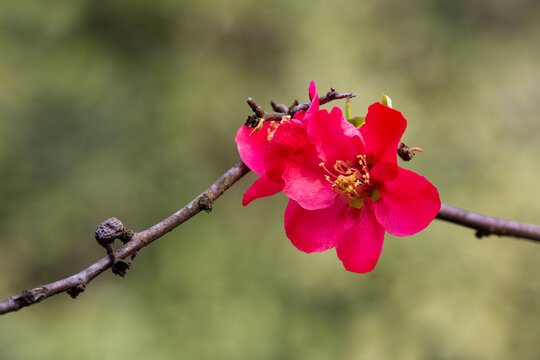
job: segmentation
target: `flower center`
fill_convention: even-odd
[[[326,180],[332,183],[332,189],[342,195],[346,195],[352,200],[357,200],[362,199],[366,196],[370,195],[375,187],[375,183],[371,180],[367,165],[366,155],[357,155],[357,164],[352,164],[351,162],[338,160],[330,170],[322,163],[318,164],[328,173],[325,176]]]

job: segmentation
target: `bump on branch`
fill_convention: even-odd
[[[131,240],[134,234],[131,230],[127,229],[119,219],[112,217],[103,222],[95,229],[94,234],[97,242],[106,249],[107,254],[111,259],[113,263],[111,269],[113,273],[122,277],[125,277],[127,271],[130,267],[136,255],[135,253],[131,255],[129,260],[127,262],[123,259],[118,259],[114,253],[114,240],[119,239],[124,245]],[[84,291],[84,287],[77,289],[70,289],[72,297],[76,297],[80,292]]]
[[[410,148],[402,142],[400,142],[397,152],[400,158],[405,161],[411,161],[414,156],[416,152],[423,152],[422,148],[414,147]]]
[[[76,299],[79,294],[85,291],[86,287],[85,284],[79,284],[67,290],[66,292],[72,299]]]
[[[205,193],[201,195],[198,201],[198,205],[200,209],[205,211],[208,213],[210,213],[212,211],[213,207],[213,201],[209,195]]]

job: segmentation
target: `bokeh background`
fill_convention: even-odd
[[[185,205],[238,160],[234,134],[250,112],[244,100],[250,95],[260,103],[306,101],[309,81],[314,79],[322,92],[331,87],[357,93],[352,114],[362,115],[385,91],[410,122],[403,140],[426,151],[404,166],[424,175],[438,186],[443,202],[495,216],[540,224],[540,162],[538,158],[540,135],[540,2],[534,0],[374,1],[225,1],[61,0],[47,1],[0,2],[0,299],[74,273],[105,255],[92,238],[95,226],[112,215],[139,232]],[[310,359],[538,359],[540,355],[540,246],[531,242],[498,237],[476,240],[472,231],[438,221],[416,236],[401,239],[387,236],[381,260],[373,273],[361,275],[346,272],[333,251],[307,255],[296,250],[285,237],[282,218],[287,199],[282,195],[257,201],[243,209],[240,196],[255,178],[252,173],[219,198],[212,213],[197,216],[140,253],[125,280],[107,273],[92,282],[75,302],[65,294],[0,318],[0,359],[12,359]]]

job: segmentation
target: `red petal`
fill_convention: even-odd
[[[385,161],[392,163],[397,163],[397,150],[398,146],[407,124],[406,120],[400,112],[379,103],[374,103],[369,107],[365,122],[360,128],[366,147],[369,161],[372,166],[378,162]]]
[[[281,176],[285,166],[285,162],[292,152],[297,148],[306,145],[307,137],[305,129],[300,120],[292,119],[285,122],[278,127],[270,143],[266,148],[265,153],[264,166],[266,175],[275,180],[276,181],[281,181]]]
[[[241,159],[251,170],[258,174],[264,174],[264,158],[265,148],[268,143],[268,133],[274,128],[271,128],[269,123],[265,123],[261,129],[255,132],[253,128],[247,128],[246,126],[242,126],[238,131],[235,139]]]
[[[304,116],[306,120],[311,116],[319,111],[319,99],[317,89],[315,84],[314,81],[311,81],[309,89],[309,94],[311,101],[311,103],[309,107]]]
[[[381,197],[375,204],[377,218],[387,232],[396,236],[408,236],[416,233],[426,228],[435,217],[440,209],[441,203],[437,189],[424,177],[403,168],[399,168],[398,176],[392,181],[381,183],[378,188]]]
[[[349,207],[342,197],[341,197],[334,205],[325,209],[317,210],[307,210],[303,208],[294,200],[290,200],[285,212],[285,228],[287,236],[296,248],[307,253],[324,251],[335,246],[337,241],[353,224],[352,217],[345,218],[345,207]]]
[[[340,109],[335,106],[330,114],[325,110],[321,110],[311,117],[307,125],[309,138],[312,143],[316,144],[319,158],[327,165],[333,166],[337,160],[356,160],[356,155],[364,153],[364,147],[358,129],[344,118]]]
[[[304,119],[306,112],[302,110],[294,114],[293,119],[301,120],[302,121]]]
[[[374,205],[369,198],[365,198],[364,203],[360,210],[350,208],[356,219],[351,229],[347,231],[337,243],[336,248],[338,258],[342,261],[345,268],[349,271],[359,273],[366,273],[372,271],[377,263],[381,253],[384,240],[384,229],[377,220],[373,209]]]
[[[310,100],[314,100],[312,99],[317,98],[317,102],[318,100],[318,95],[316,86],[314,81],[312,80],[310,83],[309,90],[309,94]]]
[[[399,167],[396,163],[392,163],[384,161],[375,164],[375,166],[370,170],[370,174],[373,179],[378,183],[392,180],[396,178],[398,174]]]
[[[242,203],[244,207],[252,201],[258,198],[270,196],[275,194],[279,192],[283,189],[283,182],[276,182],[270,179],[267,176],[263,175],[258,178],[246,192],[243,197]]]
[[[315,210],[329,207],[334,203],[335,198],[338,194],[332,190],[331,185],[324,177],[325,173],[323,169],[319,166],[320,160],[316,155],[315,145],[310,145],[298,149],[291,155],[287,161],[282,177],[285,182],[284,189],[285,194],[297,202],[304,208],[308,210]]]

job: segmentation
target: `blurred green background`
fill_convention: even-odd
[[[427,1],[223,1],[61,0],[49,1],[0,2],[0,299],[74,273],[105,255],[93,239],[93,228],[112,215],[139,232],[182,207],[238,160],[234,134],[250,112],[244,100],[251,95],[261,104],[306,100],[309,81],[314,79],[322,93],[331,87],[357,93],[352,112],[359,116],[386,91],[409,121],[405,143],[425,149],[407,167],[428,177],[439,189],[443,202],[500,217],[540,224],[540,163],[538,157],[540,134],[540,2],[533,0]],[[282,218],[287,199],[282,195],[257,201],[243,209],[241,195],[255,178],[252,173],[219,198],[211,215],[202,213],[140,253],[125,280],[107,273],[92,282],[75,302],[65,294],[0,318],[0,359],[151,359],[539,359],[540,315],[539,244],[507,238],[476,239],[470,230],[436,221],[423,233],[405,239],[387,236],[381,260],[373,273],[361,275],[346,272],[333,251],[307,255],[296,250],[285,237]]]

